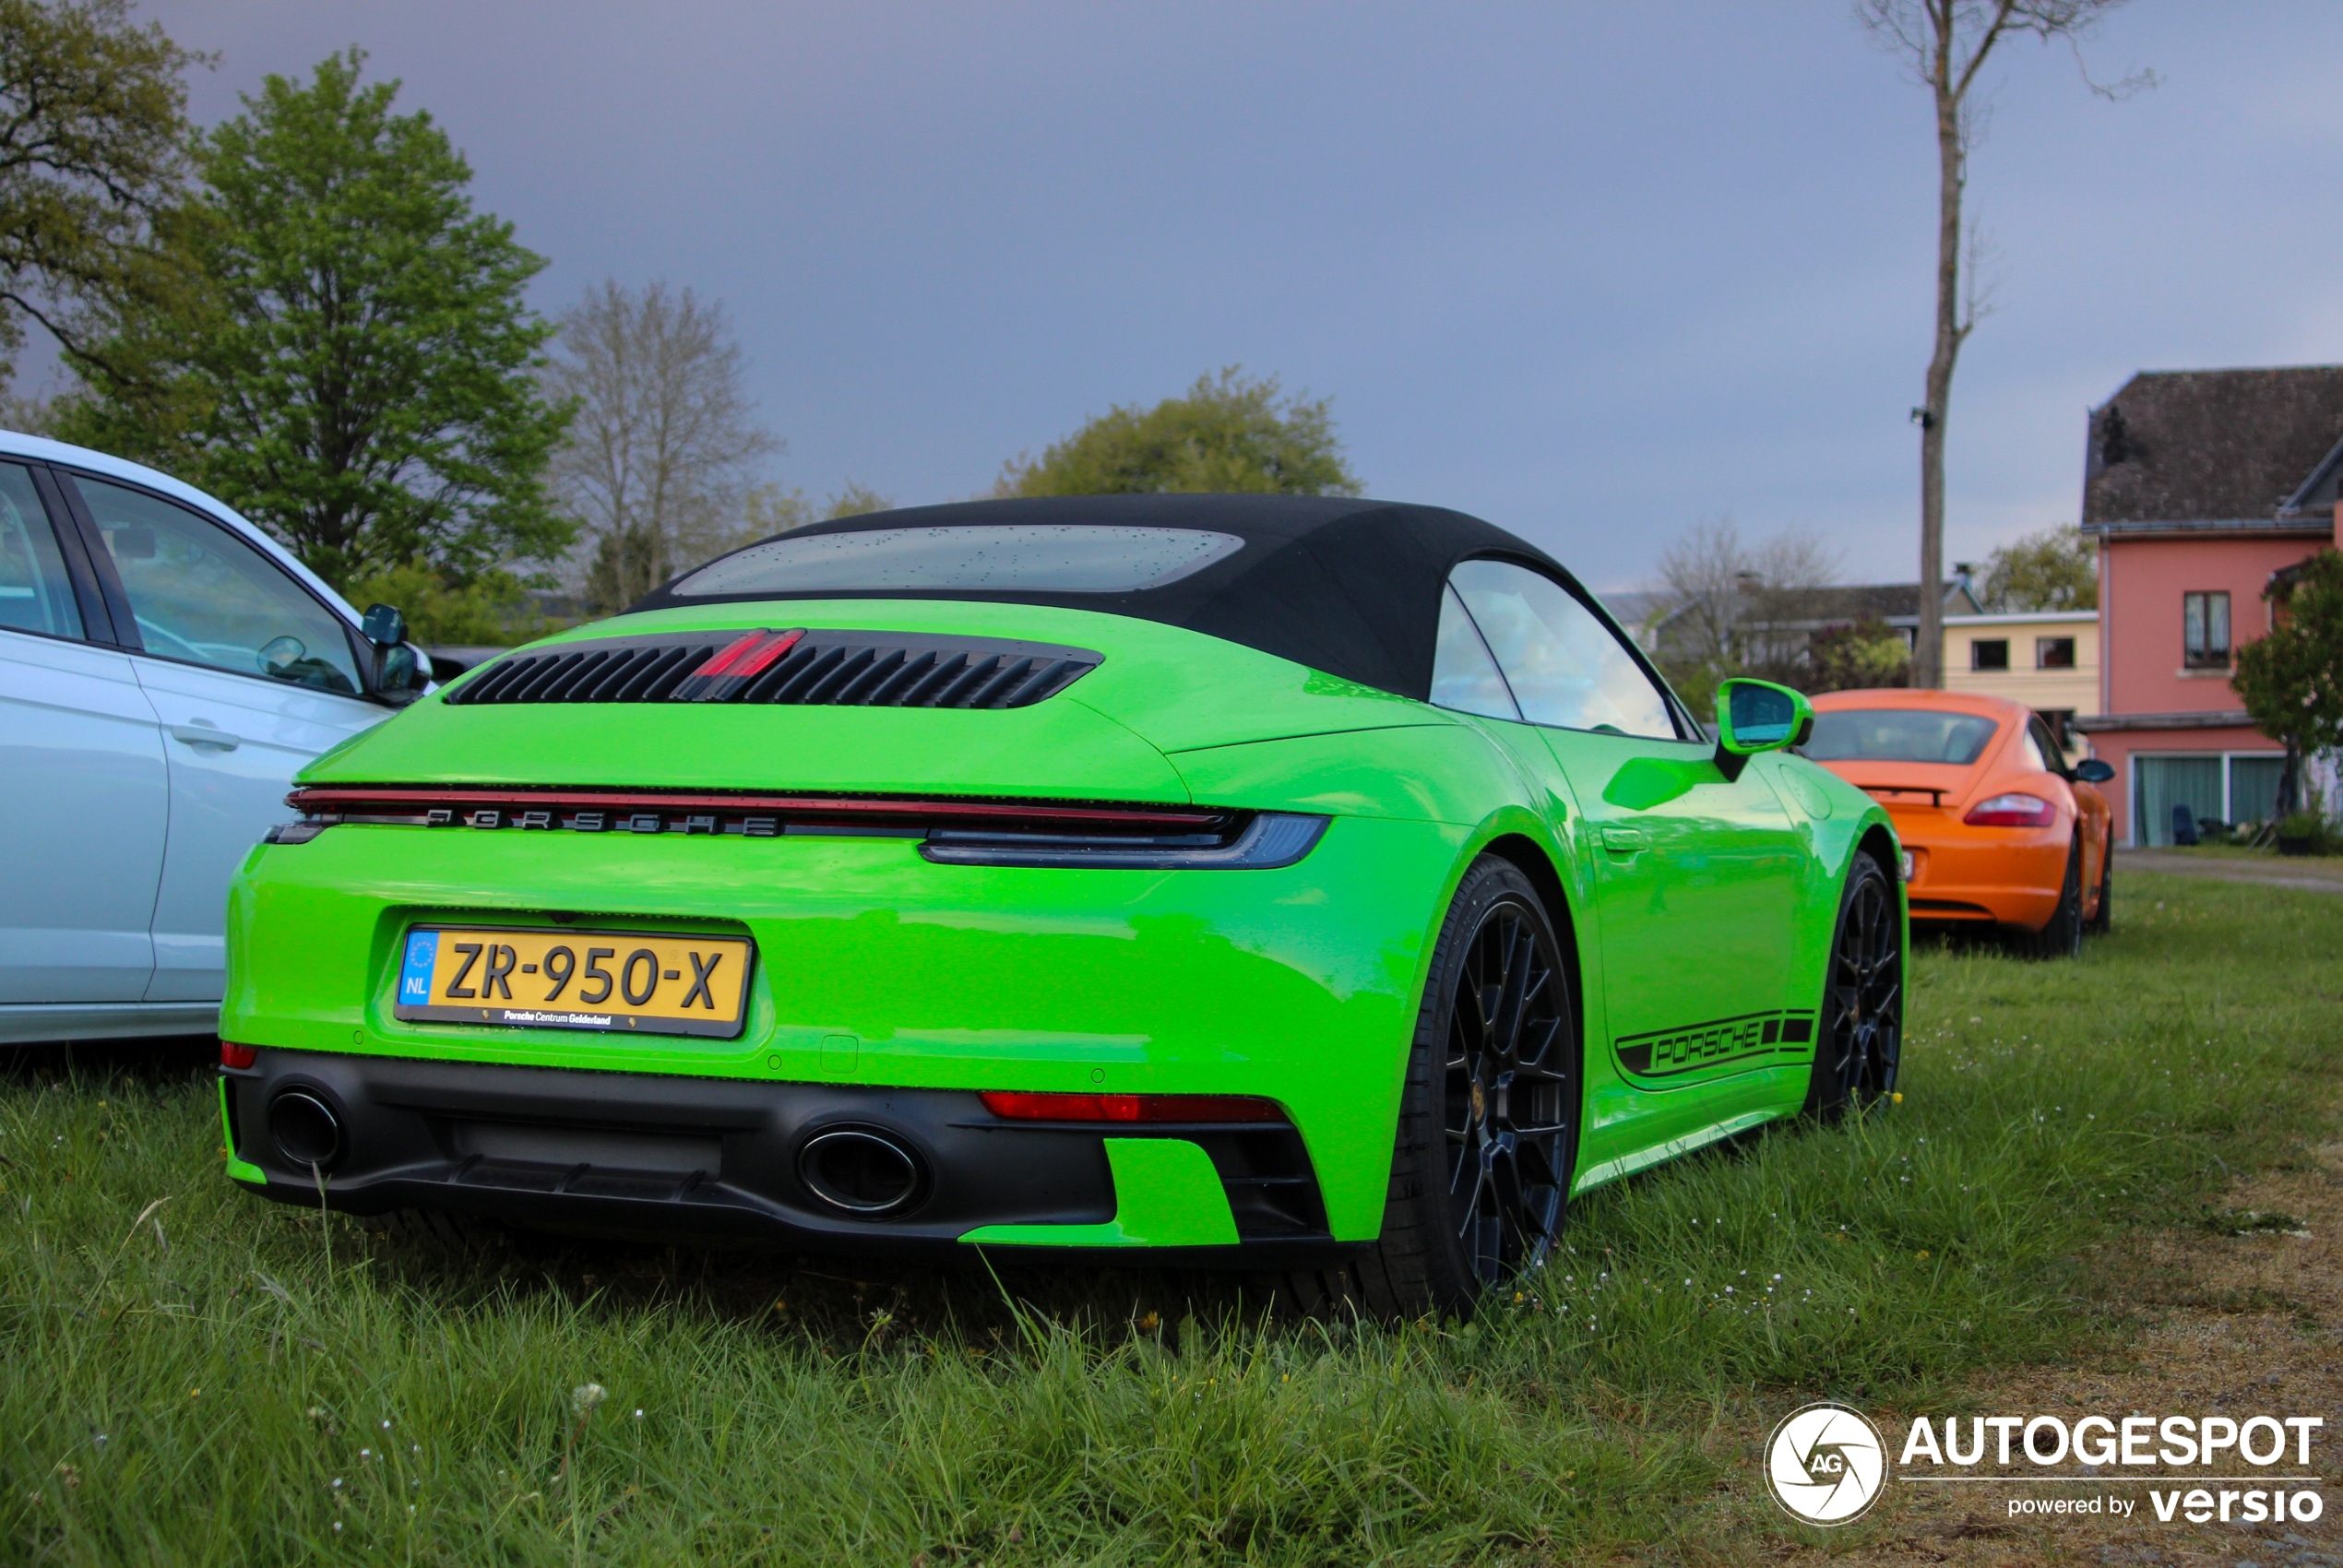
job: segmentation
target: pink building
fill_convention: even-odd
[[[2105,789],[2125,843],[2171,844],[2175,805],[2222,823],[2267,820],[2277,799],[2283,750],[2254,728],[2230,682],[2236,647],[2270,629],[2271,606],[2264,595],[2272,574],[2343,540],[2343,366],[2137,374],[2090,417],[2081,529],[2099,541],[2101,713],[2076,722],[2117,774]]]

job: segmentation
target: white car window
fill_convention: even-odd
[[[1435,707],[1495,718],[1519,721],[1521,715],[1491,654],[1453,588],[1444,588],[1442,611],[1438,627],[1431,700]]]
[[[0,463],[0,626],[77,639],[85,633],[68,575],[54,532],[28,469],[15,463]]]
[[[1665,696],[1619,641],[1583,604],[1551,578],[1510,563],[1484,560],[1463,563],[1452,575],[1451,583],[1487,641],[1525,718],[1534,724],[1659,739],[1679,738]]]
[[[147,653],[353,696],[363,690],[348,636],[340,621],[260,552],[225,529],[175,505],[125,487],[78,476],[76,481],[105,540],[133,612]]]

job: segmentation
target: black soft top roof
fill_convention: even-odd
[[[1355,682],[1422,700],[1429,697],[1443,587],[1455,565],[1472,557],[1503,557],[1537,566],[1592,602],[1564,568],[1528,542],[1480,519],[1445,508],[1350,498],[1256,494],[1148,493],[983,501],[888,511],[811,525],[788,537],[924,527],[1085,524],[1207,529],[1242,538],[1244,549],[1164,586],[1128,592],[1001,591],[961,589],[809,590],[676,596],[672,581],[631,608],[641,611],[747,600],[873,598],[1039,603],[1135,616],[1215,636]]]

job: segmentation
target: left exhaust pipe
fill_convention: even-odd
[[[268,1126],[279,1152],[297,1169],[332,1170],[345,1152],[346,1139],[341,1119],[330,1104],[319,1096],[302,1089],[288,1089],[272,1099],[268,1113]]]

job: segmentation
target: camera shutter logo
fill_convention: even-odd
[[[1859,1411],[1830,1402],[1815,1402],[1792,1412],[1777,1426],[1766,1449],[1766,1478],[1774,1497],[1790,1515],[1809,1525],[1837,1526],[1861,1517],[1883,1490],[1886,1473],[1885,1446],[1875,1427]]]

